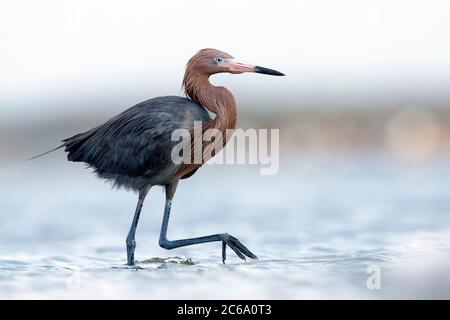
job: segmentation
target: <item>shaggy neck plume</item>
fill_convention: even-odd
[[[202,124],[202,133],[210,129],[218,129],[222,134],[223,140],[221,144],[216,144],[215,153],[219,152],[225,145],[232,136],[226,133],[227,129],[235,129],[237,120],[237,112],[235,99],[231,92],[224,87],[214,86],[209,82],[209,75],[198,72],[188,67],[183,80],[183,84],[187,96],[204,107],[211,112],[215,114],[214,118]],[[178,177],[188,176],[193,171],[197,169],[202,164],[194,163],[182,165],[177,174]],[[202,142],[202,145],[192,145],[191,150],[191,158],[194,158],[194,153],[202,152],[212,142]],[[203,157],[203,163],[209,160],[210,157]]]
[[[236,101],[230,91],[223,87],[213,86],[209,81],[209,76],[204,74],[195,73],[187,69],[183,83],[187,96],[207,109],[216,115],[204,129],[214,128],[220,130],[224,135],[226,129],[235,129],[237,120]]]

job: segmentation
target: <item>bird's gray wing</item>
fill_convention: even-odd
[[[193,121],[206,120],[210,119],[208,112],[203,107],[188,99],[180,97],[161,97],[148,100],[125,111],[102,125],[68,139],[64,140],[69,161],[84,162],[95,168],[98,173],[122,174],[132,177],[145,177],[150,178],[157,175],[168,166],[174,165],[171,160],[171,154],[173,147],[179,142],[170,140],[173,131],[193,124]]]

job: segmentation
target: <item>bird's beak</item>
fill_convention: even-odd
[[[279,76],[285,76],[285,74],[275,70],[255,65],[236,59],[227,59],[226,62],[227,67],[230,73],[237,73],[252,72],[270,75]]]

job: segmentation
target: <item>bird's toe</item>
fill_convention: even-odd
[[[257,257],[246,247],[236,238],[230,235],[224,233],[224,237],[222,251],[222,257],[223,263],[225,263],[226,257],[226,245],[228,245],[236,254],[240,258],[243,260],[246,260],[246,256],[253,259],[257,259]]]

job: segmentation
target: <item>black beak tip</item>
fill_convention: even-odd
[[[259,66],[255,66],[255,72],[258,73],[270,75],[277,76],[284,76],[286,75],[276,70],[271,69]]]

